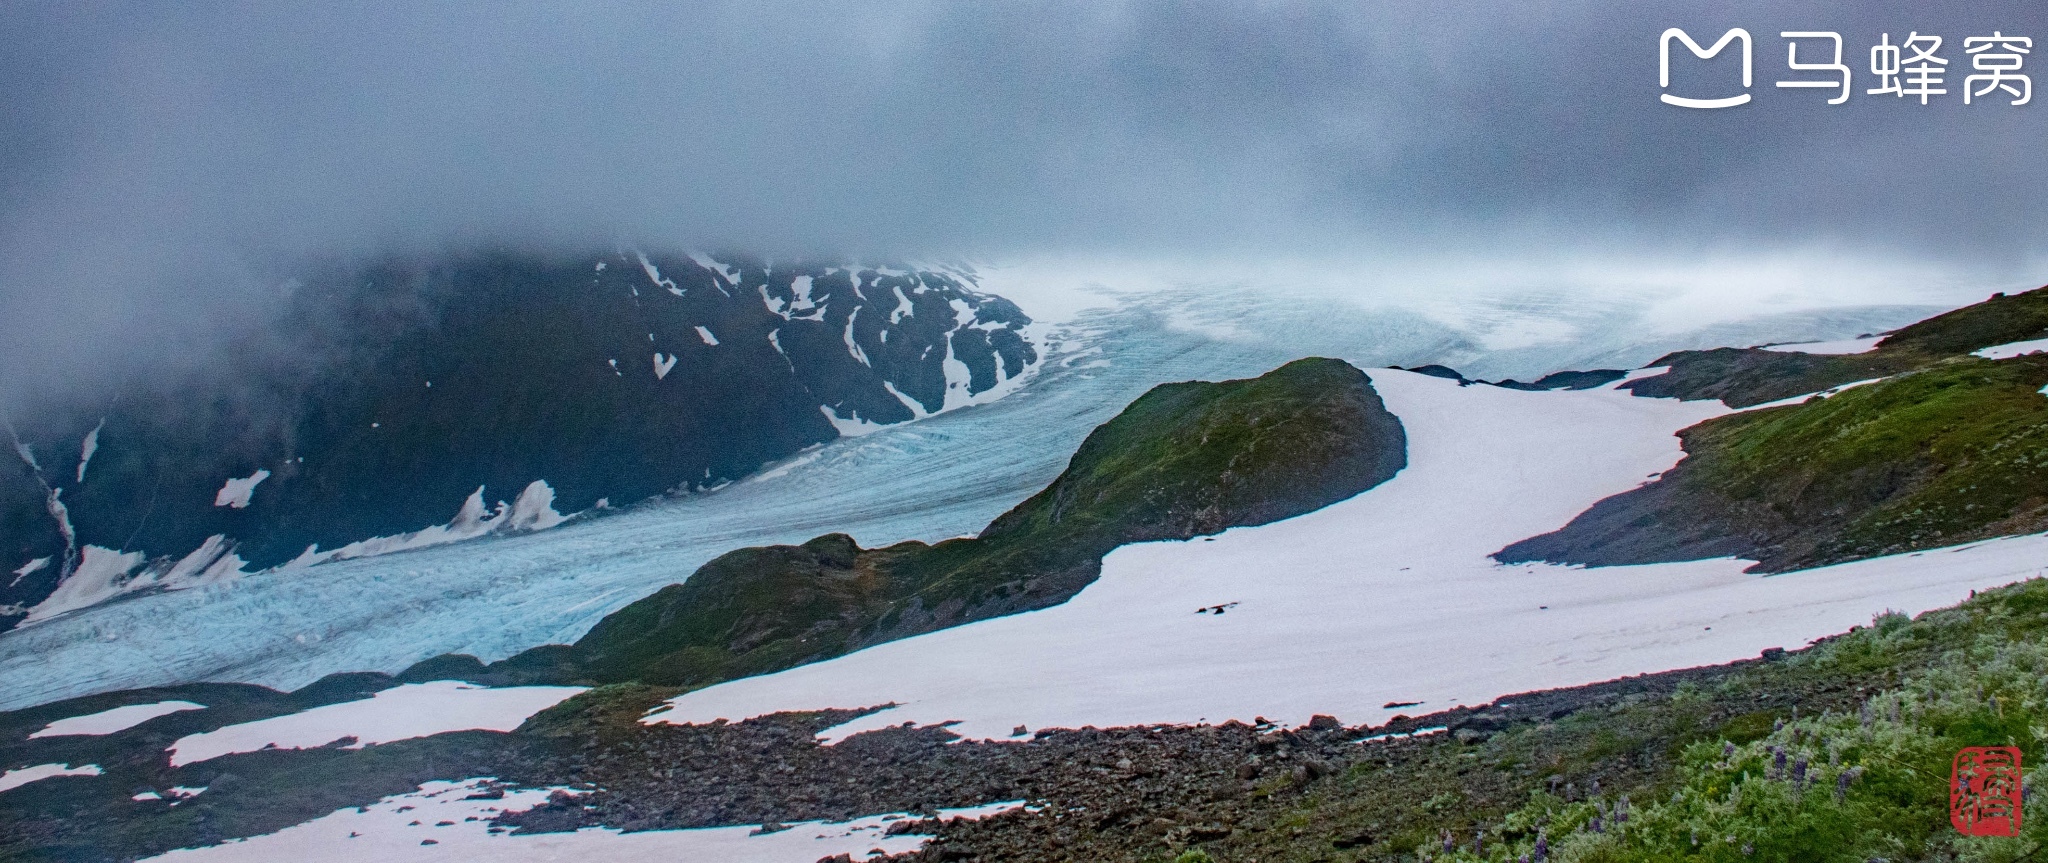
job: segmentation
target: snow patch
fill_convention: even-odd
[[[859,417],[857,413],[852,419],[843,418],[830,406],[820,405],[820,410],[842,437],[857,437],[885,429],[887,426],[875,423]]]
[[[318,747],[353,737],[352,748],[463,730],[511,731],[533,715],[586,690],[582,687],[536,686],[488,688],[453,680],[403,685],[378,692],[370,698],[321,706],[292,714],[244,723],[183,737],[168,747],[173,768],[235,753],[252,752],[268,748],[297,749]]]
[[[22,622],[24,626],[50,619],[68,612],[94,605],[127,592],[128,576],[145,561],[145,554],[139,551],[123,553],[96,545],[87,545],[75,570],[59,584],[56,590],[33,608]]]
[[[214,502],[215,507],[224,506],[237,509],[245,508],[249,505],[255,488],[272,474],[266,469],[258,469],[248,477],[228,479],[217,493]]]
[[[848,317],[843,332],[843,341],[850,355],[857,361],[865,366],[872,367],[872,363],[861,347],[857,344],[854,333],[855,322],[861,309],[856,308]]]
[[[98,776],[103,772],[97,765],[89,764],[74,769],[67,764],[50,763],[10,770],[0,775],[0,793],[40,780],[64,776]]]
[[[15,578],[10,582],[9,588],[19,583],[25,577],[41,570],[49,565],[52,559],[48,556],[34,559],[14,571]]]
[[[676,860],[727,863],[801,863],[843,855],[865,860],[873,848],[894,856],[918,851],[931,837],[919,834],[884,835],[890,824],[915,816],[903,812],[870,816],[843,822],[792,822],[787,829],[757,835],[753,825],[693,829],[622,832],[608,828],[533,834],[493,833],[491,819],[503,812],[531,809],[558,792],[576,796],[589,792],[562,786],[506,790],[488,776],[456,782],[431,780],[410,793],[391,796],[365,807],[349,807],[277,832],[200,848],[175,850],[146,860],[173,863],[263,863],[279,860],[327,863],[438,861],[461,860],[470,863],[517,863],[600,859],[617,863],[665,863]],[[940,819],[978,819],[1024,807],[1021,800],[937,811]],[[486,789],[504,790],[501,799],[468,799]]]
[[[567,517],[553,510],[554,491],[544,480],[535,480],[525,487],[512,506],[501,501],[487,514],[482,485],[468,497],[451,522],[413,532],[356,541],[331,551],[322,551],[312,545],[283,568],[296,568],[346,559],[374,556],[467,540],[493,533],[542,530],[562,523]]]
[[[653,357],[654,371],[658,381],[663,379],[672,369],[678,360],[678,356],[665,354],[661,352],[654,352]]]
[[[901,287],[897,286],[891,289],[898,304],[891,311],[889,321],[891,325],[898,324],[903,318],[911,316],[914,310],[912,301],[905,296]]]
[[[1975,351],[1972,355],[1988,359],[2004,359],[2048,351],[2048,338],[2044,338],[1992,346]]]
[[[709,346],[715,346],[719,344],[718,340],[712,332],[706,327],[702,325],[696,325],[694,328],[700,339],[703,343]]]
[[[644,253],[636,253],[641,267],[652,283],[667,290],[672,294],[679,297],[685,296],[685,291],[677,286],[672,280],[664,279],[661,275],[656,265],[652,263]]]
[[[1770,345],[1760,346],[1764,350],[1778,352],[1791,352],[1824,355],[1841,355],[1865,353],[1875,349],[1877,344],[1886,337],[1882,335],[1840,340]]]
[[[76,472],[76,481],[82,483],[84,479],[88,466],[99,445],[99,436],[106,422],[103,416],[96,426],[86,435],[81,444],[80,459]]]
[[[205,705],[179,700],[169,700],[154,703],[122,706],[94,713],[57,720],[28,736],[32,739],[46,737],[83,735],[100,736],[122,731],[163,715],[186,711],[204,709]]]
[[[230,581],[244,575],[245,561],[230,552],[232,545],[224,535],[215,534],[175,563],[164,557],[130,578],[130,573],[145,560],[142,551],[118,554],[108,549],[89,545],[78,568],[59,584],[57,591],[33,608],[21,624],[25,627],[123,595],[156,590],[182,590]]]
[[[1748,407],[1743,410],[1755,410],[1800,404],[1812,398],[1827,398],[1849,389],[1869,385],[1885,379],[1881,377],[1861,380],[1843,384],[1818,392],[1789,397]]]
[[[742,272],[737,268],[730,268],[726,265],[700,253],[692,252],[688,256],[700,267],[715,274],[714,285],[723,294],[730,298],[731,294],[726,288],[726,284],[736,287],[742,283]]]

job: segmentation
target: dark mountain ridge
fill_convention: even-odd
[[[192,586],[267,567],[496,531],[546,527],[569,513],[722,484],[816,443],[986,399],[1023,378],[1040,357],[1024,332],[1030,320],[1011,302],[976,292],[972,270],[771,263],[739,256],[659,255],[627,251],[573,258],[486,252],[328,268],[293,284],[274,340],[231,371],[179,380],[134,378],[111,392],[42,404],[9,417],[12,452],[0,467],[0,566],[14,574],[0,589],[0,628],[139,590]],[[438,533],[350,546],[438,527]]]

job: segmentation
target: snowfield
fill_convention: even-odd
[[[89,714],[60,719],[29,735],[30,739],[55,736],[82,735],[104,735],[116,733],[160,716],[183,711],[204,709],[205,705],[178,699],[147,704],[129,705]]]
[[[1389,702],[1422,702],[1399,712],[1424,713],[1520,692],[1735,660],[1848,629],[1889,608],[1916,612],[1962,601],[1972,591],[2037,575],[2048,556],[2048,536],[2028,536],[1766,577],[1743,574],[1746,562],[1731,559],[1609,568],[1498,564],[1488,555],[1513,541],[1556,529],[1600,498],[1628,490],[1680,460],[1676,430],[1729,411],[1718,402],[1637,398],[1614,390],[1529,393],[1393,371],[1372,371],[1372,382],[1407,429],[1410,465],[1392,480],[1359,496],[1293,519],[1195,540],[1127,545],[1106,557],[1103,578],[1065,604],[880,645],[845,657],[686,693],[645,723],[697,723],[813,708],[900,705],[825,731],[827,741],[902,723],[958,722],[953,731],[972,738],[1008,738],[1012,729],[1215,722],[1261,716],[1296,725],[1321,712],[1355,723],[1390,719]]]
[[[518,687],[488,688],[452,681],[438,681],[424,684],[408,684],[378,692],[371,698],[320,706],[292,714],[224,727],[216,730],[182,737],[169,747],[171,766],[180,766],[230,754],[271,748],[291,749],[319,747],[346,738],[355,738],[350,748],[462,730],[511,731],[529,717],[585,690],[580,687]]]
[[[431,781],[414,793],[392,796],[364,808],[348,807],[327,816],[274,833],[202,848],[172,851],[146,860],[168,863],[266,863],[285,860],[319,863],[326,861],[465,861],[472,863],[582,863],[599,858],[611,863],[669,863],[676,860],[727,863],[806,863],[844,853],[864,860],[873,848],[897,855],[920,849],[929,837],[916,835],[882,836],[889,823],[908,816],[897,814],[873,816],[842,823],[798,822],[787,829],[755,836],[751,826],[623,833],[603,828],[588,828],[570,833],[516,835],[489,832],[489,819],[501,812],[528,809],[545,802],[557,788],[506,790],[502,799],[464,799],[489,784],[486,778],[461,782]],[[1022,807],[1021,800],[972,808],[939,810],[939,817],[974,819]]]
[[[0,793],[44,779],[68,776],[98,776],[104,771],[98,766],[91,763],[74,769],[67,764],[50,763],[9,770],[0,774]]]
[[[1987,347],[1973,352],[1974,356],[1995,360],[2004,359],[2048,351],[2048,339],[2036,339]]]

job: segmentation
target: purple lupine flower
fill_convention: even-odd
[[[1866,729],[1871,726],[1873,719],[1873,712],[1871,703],[1866,700],[1862,705],[1859,716],[1860,726]]]
[[[1473,852],[1475,856],[1484,856],[1484,829],[1480,828],[1475,833],[1475,839],[1473,847]]]
[[[1767,779],[1775,781],[1782,776],[1786,766],[1787,757],[1786,753],[1781,747],[1773,746],[1772,751],[1773,756],[1772,763]]]
[[[1856,767],[1842,772],[1838,777],[1836,784],[1835,797],[1837,804],[1845,801],[1847,789],[1860,775],[1862,767]]]
[[[1732,759],[1737,751],[1736,745],[1732,742],[1724,742],[1723,759]]]
[[[1802,785],[1805,784],[1808,765],[1808,759],[1802,756],[1794,761],[1792,769],[1792,780],[1795,785]]]
[[[1444,854],[1452,854],[1455,850],[1455,845],[1453,837],[1449,829],[1442,831],[1442,843]]]
[[[1539,831],[1533,850],[1533,858],[1531,863],[1546,863],[1548,846],[1547,843],[1547,836],[1545,832]]]
[[[1629,800],[1628,796],[1624,794],[1620,799],[1615,808],[1614,815],[1614,821],[1618,824],[1626,823],[1628,816],[1628,810]]]
[[[1605,833],[1602,819],[1599,815],[1595,815],[1588,823],[1588,828],[1591,832],[1598,833]]]

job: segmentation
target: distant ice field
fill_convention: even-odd
[[[1551,304],[1502,308],[1486,319],[1491,327],[1525,324],[1554,338],[1491,351],[1482,336],[1410,310],[1337,304],[1269,292],[1215,288],[1119,296],[1110,307],[1072,316],[1053,338],[1046,367],[1031,383],[1002,400],[825,444],[717,491],[640,504],[529,535],[507,536],[262,574],[207,588],[133,597],[0,635],[0,710],[100,692],[199,681],[246,682],[291,689],[338,671],[394,671],[433,655],[459,651],[492,661],[540,644],[574,641],[607,613],[688,575],[716,555],[744,546],[798,542],[835,530],[870,545],[968,535],[1054,478],[1086,434],[1152,385],[1169,381],[1250,377],[1303,355],[1337,356],[1365,368],[1444,362],[1476,375],[1529,379],[1557,369],[1641,365],[1669,350],[1731,344],[1837,339],[1897,326],[1928,315],[1925,307],[1842,308],[1761,318],[1687,333],[1644,334],[1627,309]]]

